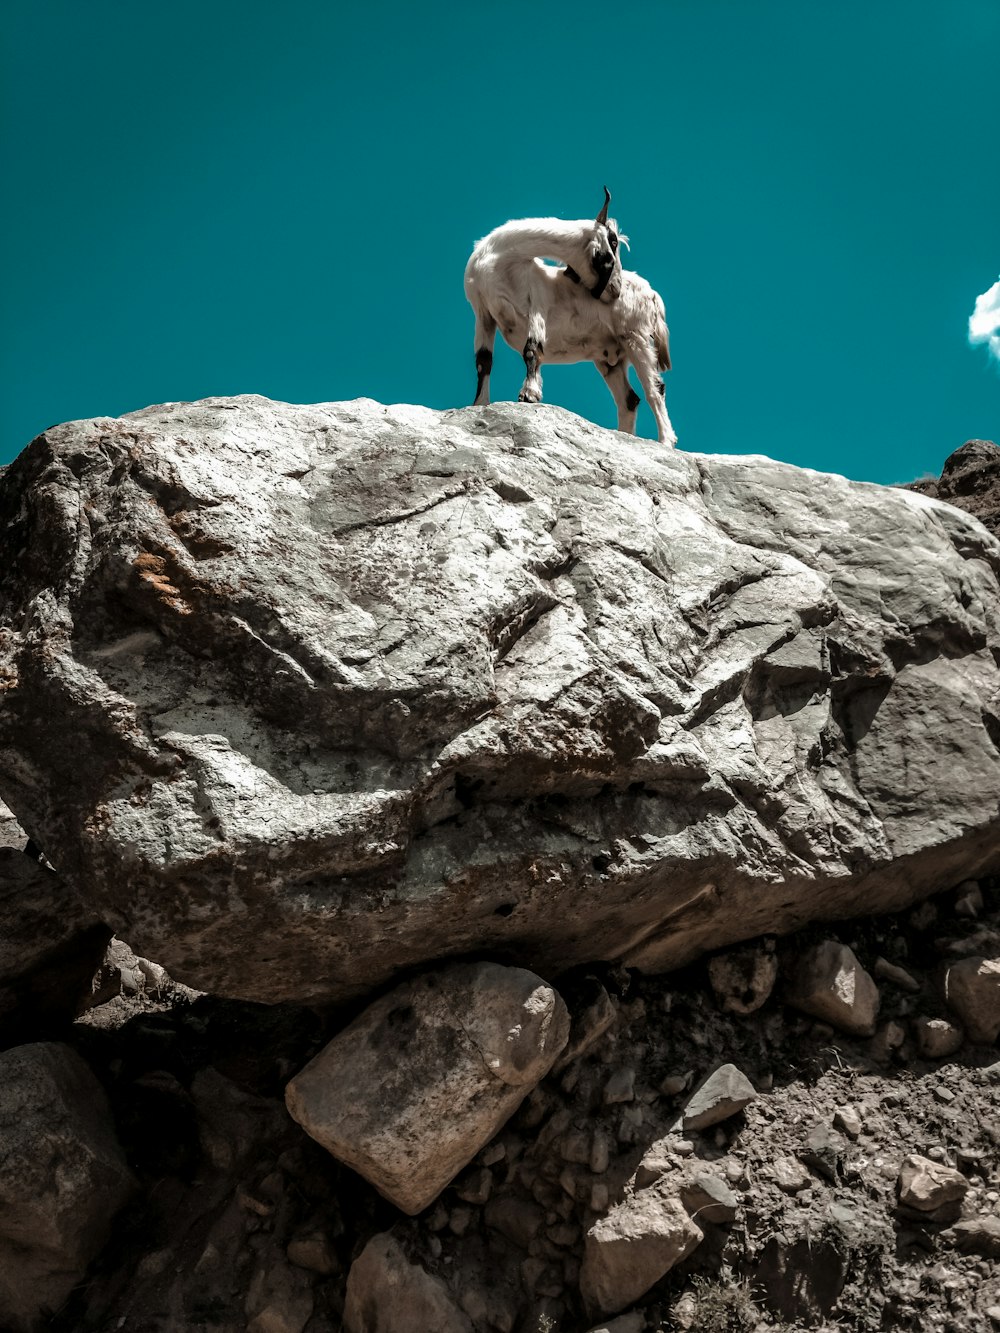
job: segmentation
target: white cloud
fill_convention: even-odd
[[[992,355],[1000,360],[1000,279],[996,283],[976,299],[974,311],[969,320],[969,341],[973,344],[987,343]]]

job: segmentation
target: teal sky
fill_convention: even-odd
[[[471,318],[461,279],[474,240],[508,217],[595,214],[606,182],[633,249],[625,257],[665,298],[674,364],[666,400],[683,449],[756,453],[886,483],[932,473],[966,437],[1000,438],[1000,369],[985,348],[967,345],[967,322],[976,299],[1000,274],[1000,163],[998,157],[999,0],[634,0],[627,5],[509,0],[492,6],[242,0],[6,0],[0,9],[3,183],[0,463],[57,420],[122,413],[155,402],[250,392],[302,403],[364,396],[444,407],[468,404],[475,390]],[[614,404],[593,366],[548,368],[545,398],[613,426]],[[515,398],[524,371],[520,358],[498,341],[493,398]],[[654,433],[643,405],[639,430]]]

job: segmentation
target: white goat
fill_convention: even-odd
[[[595,223],[543,219],[512,222],[494,230],[476,246],[465,271],[465,290],[476,316],[475,347],[477,379],[476,405],[488,404],[494,339],[498,326],[506,342],[525,357],[526,377],[518,401],[539,403],[542,397],[541,364],[593,360],[608,384],[618,410],[618,429],[634,433],[639,398],[628,382],[628,364],[634,364],[657,424],[658,441],[674,445],[676,438],[665,407],[662,371],[670,367],[668,331],[662,299],[640,275],[620,269],[618,226],[606,216],[610,196],[605,188],[606,202]],[[563,268],[544,263],[542,257],[562,260]]]

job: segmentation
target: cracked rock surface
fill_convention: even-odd
[[[602,956],[654,971],[677,966],[712,948],[818,919],[897,909],[944,884],[977,877],[1000,865],[997,540],[963,512],[920,494],[844,480],[760,458],[686,455],[592,426],[560,409],[503,405],[446,412],[368,402],[291,406],[252,396],[155,407],[120,418],[71,423],[45,432],[0,477],[0,794],[58,872],[131,947],[197,988],[260,1001],[346,1001],[427,960],[487,950],[545,974]]]

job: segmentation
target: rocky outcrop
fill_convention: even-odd
[[[0,790],[59,872],[133,949],[200,990],[267,1001],[348,999],[428,960],[486,950],[547,974],[576,962],[615,957],[648,969],[668,968],[740,939],[785,932],[808,919],[892,909],[999,864],[998,542],[955,508],[903,490],[859,484],[757,458],[689,456],[594,427],[559,409],[505,405],[441,413],[362,402],[299,408],[249,397],[179,404],[54,428],[32,444],[0,479],[4,577],[0,600]]]
[[[106,1097],[91,1071],[75,1052],[57,1043],[34,1043],[0,1054],[0,1291],[0,1327],[17,1330],[33,1328],[41,1315],[57,1312],[107,1238],[115,1215],[127,1200],[135,1184],[117,1140]]]
[[[924,478],[909,484],[912,489],[928,496],[945,501],[973,515],[995,536],[1000,536],[1000,448],[993,441],[974,439],[968,441],[950,455],[944,464],[940,478]]]
[[[404,1212],[415,1213],[427,1207],[498,1131],[549,1070],[567,1042],[569,1022],[563,999],[537,976],[522,969],[485,964],[455,966],[408,982],[382,997],[336,1037],[286,1087],[286,1102],[292,1115],[314,1139],[361,1174]]]

